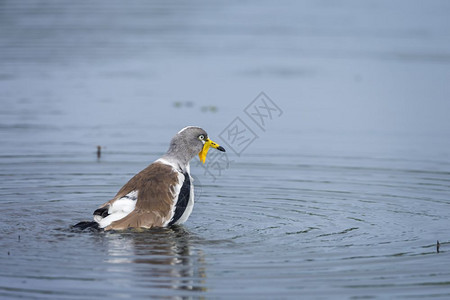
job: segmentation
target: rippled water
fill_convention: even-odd
[[[339,1],[286,1],[283,5],[257,1],[237,2],[117,1],[78,1],[70,4],[54,1],[1,1],[0,6],[0,233],[0,297],[5,299],[180,298],[414,298],[448,298],[450,294],[449,248],[450,200],[450,109],[448,79],[450,75],[450,5],[445,1]],[[194,159],[192,167],[196,188],[196,207],[185,226],[139,232],[76,232],[69,225],[91,218],[92,210],[112,197],[131,176],[164,153],[172,136],[185,125],[202,125],[215,141],[228,145],[226,127],[238,116],[258,137],[238,155],[229,146],[219,171],[213,163],[218,161],[211,150],[205,169]],[[259,128],[244,111],[263,90],[282,111]],[[96,158],[96,145],[102,145],[101,159]],[[440,240],[440,253],[436,252],[436,240]]]

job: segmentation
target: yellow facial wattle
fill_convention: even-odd
[[[210,147],[217,149],[221,151],[225,152],[225,149],[214,142],[208,138],[206,139],[202,149],[199,153],[199,157],[200,161],[204,164],[206,159],[206,157]]]

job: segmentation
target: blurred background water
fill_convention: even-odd
[[[23,1],[0,0],[0,189],[0,297],[5,299],[180,298],[379,298],[449,298],[450,292],[449,250],[450,188],[450,3],[446,1],[213,1]],[[219,157],[210,152],[204,167],[194,158],[191,171],[196,180],[197,204],[191,217],[183,227],[137,233],[114,233],[72,232],[69,225],[88,218],[98,205],[110,199],[129,178],[164,153],[172,136],[185,125],[202,125],[215,141],[228,146],[227,156]],[[259,93],[264,92],[265,102],[280,108],[259,127],[260,117],[244,113],[260,102]],[[246,127],[251,139],[245,149],[231,141],[229,134],[235,124]],[[102,146],[102,157],[97,160],[96,145]],[[440,240],[440,253],[436,253],[436,240]]]

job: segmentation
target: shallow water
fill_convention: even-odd
[[[449,248],[450,190],[450,108],[448,79],[450,75],[450,5],[445,1],[395,1],[340,1],[288,1],[280,6],[265,1],[221,2],[132,1],[78,1],[69,5],[53,1],[3,1],[0,5],[0,197],[1,201],[0,238],[0,297],[7,299],[178,298],[373,298],[448,298],[450,294]],[[139,232],[73,232],[69,226],[81,220],[88,220],[97,206],[111,198],[130,177],[165,152],[171,137],[184,126],[194,124],[203,126],[214,140],[228,148],[226,157],[210,151],[205,167],[195,158],[191,166],[196,188],[196,206],[188,222],[180,227]],[[259,117],[249,114],[262,90],[270,97],[273,111],[260,128]],[[251,140],[246,144],[232,139],[233,124],[251,130],[240,141]],[[102,145],[102,157],[96,157],[96,145]],[[436,253],[436,240],[440,240],[440,253]]]

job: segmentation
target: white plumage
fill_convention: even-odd
[[[108,216],[104,217],[98,215],[94,215],[94,221],[98,222],[100,228],[104,228],[110,225],[114,221],[122,219],[135,209],[137,198],[138,200],[138,191],[132,191],[123,197],[119,199],[112,203],[108,210]]]

